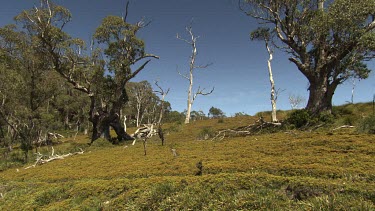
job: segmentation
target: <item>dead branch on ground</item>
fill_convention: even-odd
[[[344,128],[355,128],[355,126],[347,125],[342,125],[342,126],[332,129],[333,131],[336,130]]]
[[[54,154],[54,149],[52,146],[52,151],[50,156],[48,158],[44,158],[47,156],[40,153],[41,152],[36,153],[37,155],[36,161],[33,165],[23,168],[26,169],[27,169],[35,167],[38,165],[41,165],[50,162],[54,160],[60,160],[65,158],[71,156],[79,154],[83,154],[85,152],[80,148],[79,147],[80,151],[77,152],[60,155]]]
[[[218,131],[218,132],[215,137],[212,138],[211,141],[218,140],[222,140],[225,138],[229,137],[248,136],[257,134],[261,132],[265,129],[276,128],[281,126],[282,124],[278,122],[266,122],[261,118],[258,120],[253,124],[246,126],[240,127],[233,129],[226,129]]]

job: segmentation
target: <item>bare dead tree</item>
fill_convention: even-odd
[[[195,100],[198,95],[207,95],[211,94],[214,90],[214,86],[209,92],[205,92],[205,88],[201,89],[200,85],[195,93],[193,93],[193,89],[194,71],[196,69],[204,69],[213,64],[208,64],[199,66],[195,65],[197,53],[197,49],[196,45],[197,39],[200,37],[194,35],[192,29],[192,24],[191,24],[185,28],[190,37],[190,39],[186,39],[182,38],[178,33],[177,35],[177,39],[179,39],[185,42],[190,45],[191,45],[192,51],[190,58],[189,73],[187,74],[183,74],[179,73],[181,76],[189,81],[188,95],[187,104],[187,111],[185,120],[185,124],[189,123],[190,119],[190,115],[192,106]]]
[[[290,94],[288,98],[289,98],[289,102],[291,106],[292,110],[297,109],[301,103],[303,103],[305,100],[302,96],[298,95]]]
[[[154,92],[160,94],[161,96],[161,104],[159,117],[158,122],[158,124],[162,124],[161,123],[163,117],[164,107],[165,98],[168,93],[169,93],[170,89],[169,87],[166,91],[158,84],[158,81],[155,81],[155,85],[157,86],[159,90],[155,90]]]
[[[162,121],[164,110],[164,104],[166,95],[169,93],[170,89],[169,87],[165,92],[164,90],[158,83],[158,81],[155,81],[155,85],[157,86],[159,90],[153,91],[161,95],[161,104],[159,118],[157,124],[158,128],[158,132],[157,130],[160,139],[162,140],[162,145],[164,145],[164,136],[163,131],[161,125],[162,127]]]
[[[134,145],[137,139],[142,139],[143,143],[144,151],[144,155],[147,155],[147,139],[148,139],[155,135],[157,132],[154,128],[154,124],[145,124],[144,126],[136,130],[134,134],[131,136],[135,138],[132,145]]]
[[[277,117],[276,110],[277,110],[276,106],[277,96],[279,92],[279,90],[276,91],[275,86],[272,69],[271,63],[273,59],[273,50],[270,46],[270,39],[271,35],[268,28],[258,28],[258,29],[251,33],[251,39],[254,40],[262,40],[265,42],[265,46],[269,55],[269,58],[267,62],[269,77],[270,84],[271,86],[270,97],[272,108],[272,112],[271,116],[272,122],[278,122]]]

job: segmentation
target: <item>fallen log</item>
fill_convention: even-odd
[[[266,122],[262,119],[259,120],[255,122],[257,123],[246,126],[240,127],[233,129],[226,129],[218,131],[218,132],[215,137],[212,138],[211,141],[218,140],[222,140],[227,137],[245,136],[254,135],[259,133],[263,131],[261,130],[272,128],[276,128],[282,126],[282,123],[278,122]]]
[[[52,147],[51,157],[50,155],[48,158],[43,158],[45,157],[47,157],[39,152],[35,154],[37,154],[36,162],[32,165],[24,168],[25,169],[33,168],[37,166],[37,165],[41,165],[55,160],[60,160],[65,158],[71,156],[79,154],[83,154],[85,152],[80,148],[79,147],[80,151],[77,152],[60,155],[54,154],[54,148]]]
[[[347,125],[342,125],[342,126],[332,129],[333,131],[336,130],[344,128],[355,128],[355,126]]]

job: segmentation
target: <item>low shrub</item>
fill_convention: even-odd
[[[109,141],[103,138],[100,138],[96,140],[91,144],[91,147],[95,147],[99,148],[106,147],[114,147],[114,145]]]
[[[352,106],[349,107],[349,105],[345,105],[341,106],[336,106],[332,108],[332,113],[338,116],[349,115],[350,115],[354,114],[354,110]]]
[[[319,114],[318,118],[318,122],[322,122],[324,123],[331,124],[335,122],[335,116],[329,112],[323,112]]]
[[[359,124],[357,129],[359,133],[375,134],[375,116],[370,116],[363,119],[362,120]]]
[[[291,113],[287,119],[287,123],[288,123],[295,126],[296,128],[300,128],[307,125],[310,121],[311,120],[311,116],[309,112],[307,110],[303,109],[299,110],[296,110]]]
[[[342,119],[344,125],[355,125],[356,123],[357,121],[358,123],[358,117],[352,116],[346,116],[348,117],[344,117],[343,120]]]
[[[176,122],[174,123],[169,127],[165,129],[166,134],[167,133],[174,132],[179,132],[181,131],[183,127],[183,123],[181,122]]]
[[[197,137],[198,140],[206,140],[210,138],[213,138],[215,136],[216,132],[210,127],[203,127],[199,133]]]

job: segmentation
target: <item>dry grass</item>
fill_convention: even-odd
[[[109,145],[105,140],[98,140],[94,145],[85,147],[85,153],[49,163],[26,170],[22,168],[3,171],[0,176],[0,210],[29,210],[33,209],[58,210],[74,209],[79,210],[87,209],[122,210],[178,210],[182,209],[201,210],[262,210],[266,209],[281,210],[375,210],[375,141],[373,135],[356,134],[353,129],[345,129],[332,132],[308,132],[292,131],[226,139],[219,141],[201,140],[202,131],[215,131],[252,124],[257,119],[254,117],[225,118],[223,123],[215,119],[194,122],[188,125],[178,124],[166,124],[166,145],[162,146],[157,138],[149,140],[147,156],[143,156],[143,148],[141,140],[133,146],[128,143],[118,146]],[[80,136],[75,142],[69,141],[64,145],[54,147],[62,152],[75,147],[83,147],[88,141],[87,137]],[[195,176],[197,169],[196,164],[200,160],[203,164],[203,176]],[[178,156],[174,157],[171,150],[176,149]]]

